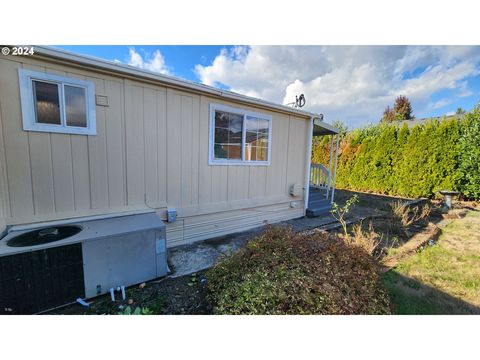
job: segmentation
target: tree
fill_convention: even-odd
[[[463,115],[467,112],[465,110],[460,107],[458,107],[455,113],[457,115]]]
[[[473,110],[465,115],[462,122],[461,136],[459,142],[459,188],[466,197],[471,199],[480,200],[480,123],[480,102]]]
[[[390,123],[396,121],[411,120],[415,118],[412,114],[412,107],[409,99],[403,95],[399,95],[396,99],[394,103],[393,110],[389,105],[385,108],[381,121]]]
[[[381,121],[386,122],[393,122],[395,119],[395,112],[389,107],[391,106],[387,106],[387,107],[384,111]]]
[[[409,120],[413,119],[412,113],[412,109],[410,101],[406,96],[402,95],[401,95],[397,97],[395,101],[393,110],[395,114],[395,120],[401,121],[404,120]]]

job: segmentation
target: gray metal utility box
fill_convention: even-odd
[[[168,270],[166,252],[165,225],[155,214],[151,213],[89,222],[83,224],[83,229],[91,230],[96,241],[85,241],[82,246],[83,259],[84,265],[85,294],[87,298],[96,296],[108,292],[111,287],[115,288],[119,286],[128,286],[167,275]]]

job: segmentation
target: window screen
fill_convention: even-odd
[[[66,85],[64,87],[65,96],[65,100],[66,122],[67,126],[87,127],[86,104],[86,93],[85,88],[78,87],[74,86]]]
[[[243,123],[243,117],[242,115],[216,110],[215,114],[214,155],[215,159],[240,160],[242,159],[242,145]]]
[[[35,105],[36,120],[38,123],[58,125],[61,125],[60,105],[59,96],[59,88],[58,84],[39,81],[33,81],[33,86]]]
[[[246,115],[245,123],[246,130],[245,143],[245,161],[268,161],[268,140],[269,124],[268,120],[258,118]]]

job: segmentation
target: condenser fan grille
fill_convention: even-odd
[[[77,226],[60,226],[56,227],[52,227],[34,230],[17,236],[8,241],[6,245],[13,247],[21,247],[39,245],[57,241],[73,236],[81,231],[81,227]]]

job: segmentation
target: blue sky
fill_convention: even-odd
[[[113,45],[98,46],[69,45],[55,46],[62,49],[76,53],[93,56],[112,61],[117,60],[128,64],[130,58],[129,49],[133,48],[144,57],[155,53],[158,49],[163,57],[173,76],[174,75],[186,79],[199,82],[194,70],[196,64],[206,65],[210,64],[223,48],[229,48],[232,46],[172,46],[130,45],[123,46]]]
[[[377,122],[386,106],[392,104],[396,96],[403,94],[409,97],[413,105],[414,115],[419,118],[449,114],[461,107],[469,111],[480,99],[480,46],[474,46],[233,46],[229,45],[215,46],[154,46],[129,45],[125,46],[55,46],[69,51],[120,62],[249,95],[280,103],[292,102],[297,94],[304,93],[307,100],[305,109],[324,114],[325,119],[330,122],[339,118],[352,128]]]

